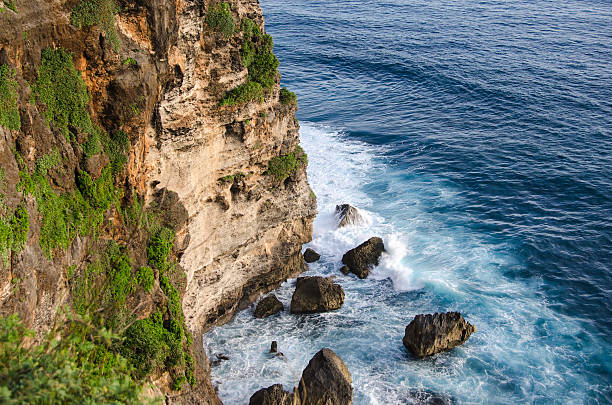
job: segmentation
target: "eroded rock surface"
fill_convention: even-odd
[[[379,260],[382,253],[385,250],[383,240],[378,237],[373,237],[355,248],[350,250],[343,255],[341,262],[348,266],[349,270],[360,278],[363,279],[369,275],[371,268],[379,264]]]
[[[283,310],[284,306],[283,305],[274,294],[270,294],[263,299],[258,303],[254,312],[254,316],[257,318],[264,318],[275,314]]]
[[[299,399],[292,393],[285,391],[281,384],[276,384],[269,387],[261,389],[251,396],[249,401],[249,405],[299,405]]]
[[[293,313],[309,313],[322,312],[339,309],[343,304],[345,295],[341,286],[335,283],[329,278],[316,276],[312,277],[301,277],[296,280],[296,288],[292,298],[290,310]]]
[[[308,263],[312,263],[318,261],[320,258],[320,254],[319,254],[311,248],[307,248],[303,255],[304,255],[304,260]]]
[[[449,312],[447,313],[422,314],[416,316],[407,326],[405,330],[405,335],[403,339],[403,344],[410,352],[419,357],[423,357],[435,354],[444,351],[449,350],[464,343],[477,329],[465,320],[461,314],[457,312]]]
[[[365,222],[363,217],[356,208],[348,204],[342,204],[340,205],[336,205],[335,212],[336,218],[339,222],[338,227],[340,228],[349,225],[360,225]]]
[[[347,367],[340,357],[328,348],[324,348],[317,353],[310,361],[308,365],[304,370],[300,382],[298,390],[300,399],[302,405],[352,405],[353,391],[351,375]]]

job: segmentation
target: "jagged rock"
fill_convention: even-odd
[[[288,392],[284,390],[282,384],[276,384],[269,387],[261,389],[251,396],[249,401],[249,405],[298,405],[299,402],[293,393]]]
[[[344,275],[348,275],[350,272],[350,270],[348,266],[345,265],[341,267],[340,270]]]
[[[332,350],[325,348],[317,353],[310,361],[308,365],[304,370],[300,382],[298,390],[300,400],[302,405],[348,405],[352,404],[353,395],[352,380],[349,370],[340,357],[335,354]]]
[[[277,353],[278,351],[278,345],[277,341],[272,341],[270,351],[270,353]]]
[[[405,335],[403,339],[403,343],[408,350],[418,357],[423,357],[451,349],[464,343],[477,329],[465,320],[459,312],[449,312],[447,313],[421,314],[416,316],[408,325],[405,330]]]
[[[385,250],[383,240],[378,237],[373,237],[355,248],[350,250],[343,255],[342,262],[349,267],[350,271],[352,272],[362,279],[366,278],[369,274],[371,267],[378,265],[381,254]]]
[[[307,248],[303,255],[304,256],[304,260],[308,263],[317,262],[320,258],[320,254],[319,254],[312,249],[311,248]]]
[[[295,292],[292,297],[291,305],[290,309],[291,313],[308,313],[323,312],[337,309],[341,307],[345,297],[343,289],[330,278],[315,276],[313,277],[301,277],[297,279]]]
[[[270,294],[259,302],[256,307],[254,314],[255,318],[264,318],[275,314],[283,310],[284,306],[283,305],[274,294]]]
[[[348,204],[343,204],[339,205],[336,205],[335,212],[336,217],[339,222],[338,228],[343,227],[349,225],[356,225],[363,224],[364,220],[362,216],[356,208]]]

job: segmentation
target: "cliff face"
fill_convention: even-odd
[[[85,0],[16,0],[16,12],[3,6],[0,16],[0,66],[7,66],[3,81],[14,91],[19,125],[1,119],[11,105],[0,108],[0,162],[2,166],[2,213],[12,238],[2,253],[7,257],[0,273],[0,307],[3,314],[18,313],[28,327],[35,329],[39,336],[50,328],[60,305],[75,302],[76,277],[86,271],[109,240],[115,241],[129,258],[133,271],[148,264],[155,268],[155,285],[152,293],[129,293],[125,304],[137,319],[144,319],[171,298],[161,278],[166,273],[181,295],[185,327],[192,332],[198,386],[178,392],[170,388],[168,372],[152,373],[158,391],[172,402],[212,403],[218,401],[209,383],[207,360],[201,348],[201,332],[210,327],[228,320],[260,295],[305,269],[300,246],[310,240],[316,204],[306,178],[305,159],[296,148],[299,142],[294,102],[279,102],[279,76],[261,93],[247,101],[221,106],[220,101],[228,91],[252,80],[244,55],[249,33],[243,21],[253,21],[263,35],[263,16],[257,0],[229,0],[228,9],[237,28],[229,35],[218,30],[206,16],[217,3],[199,0],[118,0],[118,8],[91,20],[77,20],[75,11]],[[45,66],[71,52],[72,63],[51,71],[51,84],[74,66],[84,82],[91,98],[83,104],[91,122],[73,110],[65,114],[61,110],[76,92],[69,91],[55,113],[42,77]],[[148,249],[162,225],[174,231],[169,257],[179,271],[167,274]],[[25,209],[28,225],[24,243],[19,246],[15,223]],[[271,161],[291,158],[288,172],[274,175]],[[110,0],[87,0],[103,10]],[[53,88],[56,93],[71,86],[69,81]],[[113,190],[108,202],[100,197],[105,189]],[[63,206],[49,207],[55,195]]]

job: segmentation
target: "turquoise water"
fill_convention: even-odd
[[[612,3],[595,1],[517,2],[463,1],[295,1],[264,0],[262,5],[281,65],[283,83],[298,94],[302,144],[309,155],[309,179],[319,202],[312,247],[323,255],[321,261],[310,265],[310,274],[337,275],[347,295],[344,307],[333,313],[299,316],[283,313],[263,321],[254,319],[250,308],[204,337],[208,354],[227,353],[231,359],[212,369],[225,404],[244,404],[255,390],[278,382],[292,388],[311,356],[322,347],[330,347],[344,359],[353,377],[356,404],[410,404],[414,390],[433,391],[456,403],[589,403],[612,403],[611,372],[612,204]],[[403,329],[416,314],[458,310],[479,329],[463,347],[422,360],[414,359],[402,346]],[[366,281],[339,273],[340,259],[344,252],[374,235],[383,237],[388,253]],[[348,202],[360,208],[368,220],[367,226],[336,229],[333,214],[334,205]],[[293,288],[291,279],[277,293],[288,309]],[[286,359],[272,358],[267,353],[271,340],[277,340]]]

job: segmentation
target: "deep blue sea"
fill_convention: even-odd
[[[347,294],[343,308],[332,313],[297,316],[287,312],[295,280],[287,281],[276,293],[286,305],[285,312],[262,321],[253,318],[252,308],[239,313],[233,321],[204,335],[209,356],[224,352],[232,358],[213,368],[213,376],[224,404],[246,404],[254,391],[278,382],[293,388],[311,356],[324,346],[341,355],[352,374],[356,405],[416,403],[415,391],[435,393],[456,404],[610,404],[612,395],[612,1],[567,0],[543,1],[413,0],[261,0],[269,32],[274,36],[283,84],[298,94],[302,144],[309,156],[309,179],[319,201],[313,242],[308,245],[322,254],[322,260],[310,265],[310,274],[335,275]],[[404,328],[416,314],[459,310],[478,330],[465,345],[420,361],[407,353],[402,344]],[[341,255],[375,234],[383,238],[388,251],[367,280],[339,273]],[[350,203],[361,209],[368,224],[337,230],[333,211],[339,203]],[[271,340],[277,340],[285,360],[267,355]]]

